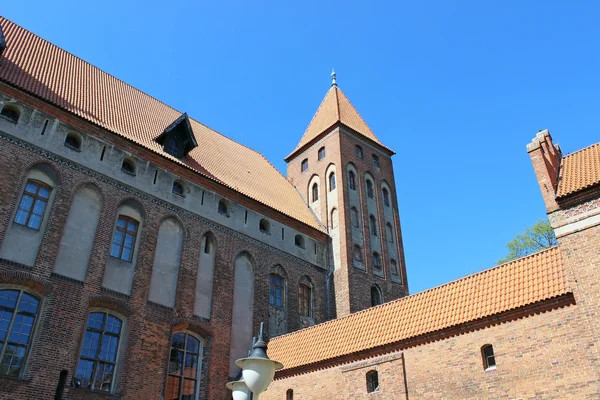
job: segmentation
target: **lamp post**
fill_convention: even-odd
[[[258,340],[254,343],[248,357],[236,360],[236,365],[242,369],[241,374],[238,379],[227,384],[227,388],[232,390],[233,400],[252,400],[254,395],[257,400],[260,394],[266,390],[274,378],[275,371],[284,368],[282,364],[276,361],[269,359],[266,353],[267,346],[263,338],[264,323],[261,322]],[[250,393],[246,392],[249,388]]]

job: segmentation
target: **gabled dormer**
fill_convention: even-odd
[[[155,139],[157,143],[161,144],[165,152],[175,157],[180,159],[182,158],[197,145],[187,113],[184,113],[167,127],[161,135]]]

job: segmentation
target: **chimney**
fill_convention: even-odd
[[[560,148],[557,144],[553,144],[551,135],[547,129],[539,131],[534,139],[527,146],[527,150],[530,156],[546,207],[548,213],[558,210],[560,208],[556,201],[556,191],[558,183],[559,172],[562,155]]]

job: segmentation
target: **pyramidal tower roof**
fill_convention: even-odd
[[[384,150],[393,154],[391,150],[382,144],[369,127],[336,83],[335,73],[332,73],[332,85],[326,94],[299,143],[296,147],[285,159],[287,161],[293,157],[298,151],[321,135],[334,125],[340,123],[351,129],[355,132],[382,147]]]

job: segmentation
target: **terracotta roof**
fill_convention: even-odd
[[[110,75],[4,18],[0,16],[0,26],[5,35],[6,47],[0,58],[0,80],[10,84],[45,100],[86,120],[121,136],[210,178],[311,227],[323,231],[322,227],[291,183],[283,176],[260,154],[230,139],[190,118],[192,130],[198,145],[181,161],[167,154],[155,140],[173,121],[180,117],[182,113]]]
[[[282,363],[285,370],[315,363],[401,341],[486,317],[570,292],[567,286],[559,247],[554,247],[417,294],[406,297],[341,318],[272,339],[269,344],[269,357]]]
[[[562,158],[559,180],[556,197],[558,198],[563,197],[598,184],[600,183],[600,142],[591,146],[566,156]]]
[[[340,122],[391,152],[391,150],[384,146],[377,138],[342,91],[336,86],[332,86],[325,96],[299,143],[292,153],[286,157],[286,161],[295,153],[336,123]]]

